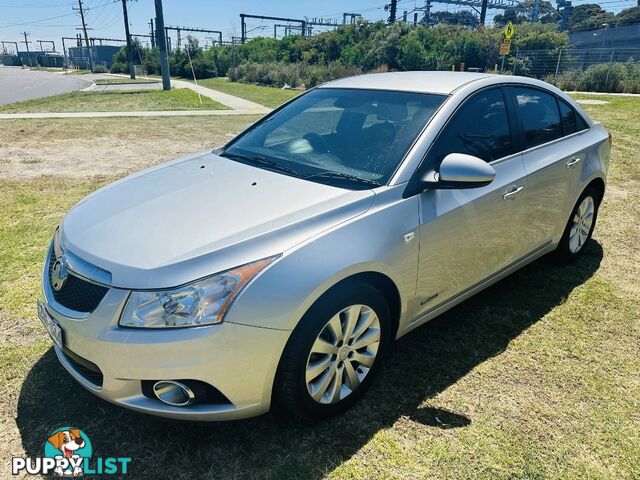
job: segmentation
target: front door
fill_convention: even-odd
[[[515,262],[525,254],[521,225],[523,198],[526,192],[526,174],[520,153],[514,153],[514,140],[501,87],[495,87],[475,93],[458,109],[435,141],[424,162],[425,168],[434,168],[448,153],[462,153],[473,155],[491,163],[497,173],[493,183],[481,188],[425,191],[420,196],[420,243],[419,268],[415,314],[416,318],[479,283]]]

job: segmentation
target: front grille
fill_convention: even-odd
[[[107,293],[108,288],[82,279],[69,271],[67,280],[59,291],[51,289],[53,297],[57,303],[73,311],[84,313],[90,313],[94,311]],[[48,269],[48,277],[49,285],[52,286],[52,271],[56,260],[54,251],[52,250],[49,260]]]
[[[91,383],[98,387],[102,387],[103,381],[103,375],[100,369],[96,365],[71,351],[67,348],[63,346],[63,353],[66,359],[73,367],[76,372]]]

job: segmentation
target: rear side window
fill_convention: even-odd
[[[561,119],[562,131],[563,135],[569,135],[577,131],[576,126],[576,114],[574,110],[568,105],[564,102],[558,99],[558,104],[560,112]]]
[[[428,165],[438,165],[447,154],[454,153],[462,153],[476,156],[488,162],[504,157],[513,153],[513,148],[507,112],[500,88],[493,88],[477,93],[466,101],[454,115],[439,135],[428,155]]]
[[[564,136],[587,129],[588,127],[586,123],[583,119],[572,107],[562,100],[557,99],[560,112],[562,128],[562,132]]]
[[[560,116],[555,97],[540,90],[522,87],[513,87],[512,92],[515,98],[515,102],[518,116],[521,123],[524,135],[524,147],[525,149],[549,142],[562,136],[562,132]]]

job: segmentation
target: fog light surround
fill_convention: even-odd
[[[197,401],[198,399],[195,392],[187,385],[177,381],[169,380],[157,381],[153,386],[153,391],[157,399],[166,404],[177,407],[185,407],[191,405]]]

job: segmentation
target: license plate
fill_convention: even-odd
[[[63,348],[63,333],[62,329],[58,323],[49,315],[43,303],[38,300],[37,305],[38,316],[44,325],[53,341],[58,347]]]

